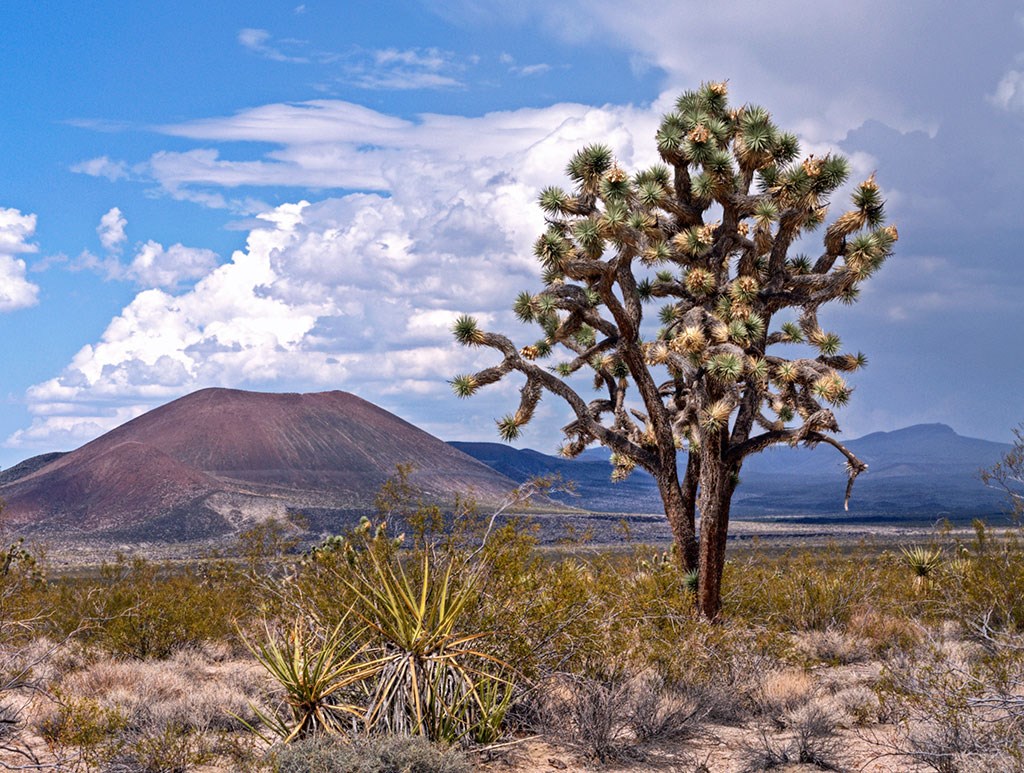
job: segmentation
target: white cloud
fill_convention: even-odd
[[[122,161],[114,161],[105,155],[81,162],[70,167],[70,171],[96,177],[103,177],[113,182],[119,180],[129,178],[129,172],[128,165]]]
[[[138,247],[138,251],[127,264],[121,260],[120,255],[126,236],[123,229],[127,223],[116,206],[104,216],[98,231],[102,243],[107,250],[106,256],[101,258],[86,250],[71,263],[72,270],[94,270],[110,280],[131,281],[143,289],[159,288],[172,291],[206,276],[218,266],[219,259],[216,253],[208,249],[187,247],[179,243],[174,244],[167,248],[151,239]]]
[[[347,59],[344,82],[357,87],[372,90],[408,90],[457,88],[464,85],[455,75],[466,68],[453,53],[435,48],[398,49],[390,48],[361,52],[353,52]]]
[[[1024,110],[1024,72],[1016,70],[1010,70],[1002,77],[993,94],[988,97],[990,102],[1007,111],[1019,111]]]
[[[423,115],[413,122],[340,100],[318,100],[301,103],[265,105],[227,117],[160,127],[167,134],[203,141],[265,142],[281,146],[257,160],[234,161],[221,158],[219,149],[155,153],[147,164],[148,174],[170,195],[215,207],[231,207],[239,211],[254,212],[247,202],[228,202],[219,190],[243,186],[292,186],[317,189],[391,191],[400,185],[406,167],[434,166],[436,173],[449,173],[444,166],[454,162],[457,172],[476,177],[472,185],[484,184],[489,175],[511,173],[527,178],[527,185],[549,184],[579,145],[600,138],[625,154],[629,163],[651,163],[656,155],[651,140],[664,106],[660,102],[651,108],[615,107],[597,108],[576,104],[559,104],[547,108],[497,112],[474,118],[433,114]],[[639,139],[634,159],[634,135]]]
[[[32,306],[38,302],[39,287],[26,279],[26,263],[16,255],[34,252],[38,249],[27,241],[34,233],[36,225],[36,216],[32,214],[25,214],[14,208],[0,208],[0,313],[12,311]]]
[[[114,207],[102,216],[100,223],[96,230],[102,245],[108,252],[115,253],[120,252],[127,237],[125,231],[127,221],[118,207]]]
[[[202,278],[211,272],[218,264],[218,257],[216,253],[207,249],[185,247],[178,242],[165,249],[161,244],[150,240],[144,244],[124,271],[126,277],[131,279],[141,286],[173,290],[190,281]]]
[[[29,307],[35,305],[38,301],[39,287],[25,279],[26,265],[24,261],[7,255],[0,254],[0,312],[7,312]]]
[[[239,31],[237,39],[240,44],[247,49],[267,59],[280,62],[301,63],[308,63],[309,59],[305,57],[288,55],[284,53],[276,46],[270,45],[271,35],[267,30],[250,28],[246,28]],[[281,41],[287,43],[291,41]]]
[[[536,64],[512,67],[511,70],[514,74],[525,77],[543,74],[551,70],[551,65],[544,63],[536,63]]]

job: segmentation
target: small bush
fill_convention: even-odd
[[[835,735],[835,724],[829,713],[814,705],[807,705],[789,715],[790,737],[773,737],[763,728],[759,731],[756,741],[745,743],[741,751],[743,763],[742,773],[755,773],[782,768],[792,764],[810,764],[821,770],[841,771],[840,754],[843,748],[841,742]]]
[[[316,737],[297,742],[280,749],[274,757],[273,770],[278,773],[469,773],[473,769],[469,758],[457,751],[435,745],[421,737],[383,735],[347,740],[335,737]]]
[[[813,680],[806,672],[799,670],[787,669],[778,671],[772,671],[762,676],[754,693],[754,701],[760,713],[779,727],[785,726],[784,715],[806,705],[814,695],[815,688]]]
[[[642,743],[654,740],[680,738],[693,734],[709,711],[709,707],[701,702],[699,692],[669,687],[661,677],[648,674],[636,677],[631,684],[630,706],[627,723],[637,741]]]

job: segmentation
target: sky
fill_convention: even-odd
[[[1024,4],[1004,0],[975,4],[938,0],[727,2],[585,0],[306,2],[121,3],[11,0],[3,5],[0,47],[0,398],[0,467],[41,452],[72,449],[138,414],[204,386],[277,391],[347,389],[446,439],[497,441],[494,419],[514,409],[520,384],[510,378],[463,401],[451,395],[448,378],[497,362],[497,352],[460,349],[451,339],[450,324],[462,312],[527,344],[537,336],[518,327],[510,308],[517,292],[542,286],[530,246],[545,224],[535,199],[543,186],[565,183],[564,166],[576,148],[595,141],[611,145],[625,169],[638,169],[657,160],[653,132],[679,92],[708,80],[728,80],[732,104],[759,103],[801,137],[805,153],[844,152],[860,180],[875,171],[900,237],[894,257],[864,286],[861,302],[822,314],[850,350],[866,352],[870,366],[852,377],[853,398],[838,414],[846,438],[926,422],[944,422],[965,435],[1006,441],[1024,416]],[[568,413],[549,396],[518,444],[553,453]]]

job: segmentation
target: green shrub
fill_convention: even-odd
[[[239,608],[228,584],[211,580],[193,568],[177,569],[162,567],[142,559],[120,560],[101,569],[101,580],[87,595],[91,603],[84,606],[89,640],[115,655],[137,658],[166,658],[177,650],[210,641],[224,640],[233,636],[233,620]]]

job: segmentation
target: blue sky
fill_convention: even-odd
[[[541,186],[560,182],[567,157],[586,142],[606,141],[630,169],[651,162],[656,122],[678,92],[710,79],[728,79],[733,102],[761,102],[814,153],[842,150],[862,177],[876,170],[901,236],[896,255],[865,288],[861,303],[826,316],[848,347],[868,353],[871,366],[852,380],[857,391],[839,417],[848,437],[929,420],[946,422],[963,434],[1005,440],[1024,417],[1024,257],[1021,249],[1024,206],[1024,7],[1013,1],[975,7],[953,2],[730,2],[711,12],[696,2],[312,2],[6,3],[0,54],[0,328],[4,343],[0,467],[42,451],[70,449],[146,409],[207,385],[300,392],[339,388],[355,392],[447,439],[496,439],[492,420],[514,405],[516,383],[501,384],[466,402],[451,397],[446,379],[487,363],[488,354],[457,349],[447,331],[457,312],[472,312],[492,328],[514,330],[510,303],[517,291],[539,286],[529,246],[544,224],[534,199]],[[566,413],[550,399],[524,434],[523,444],[553,452]]]

